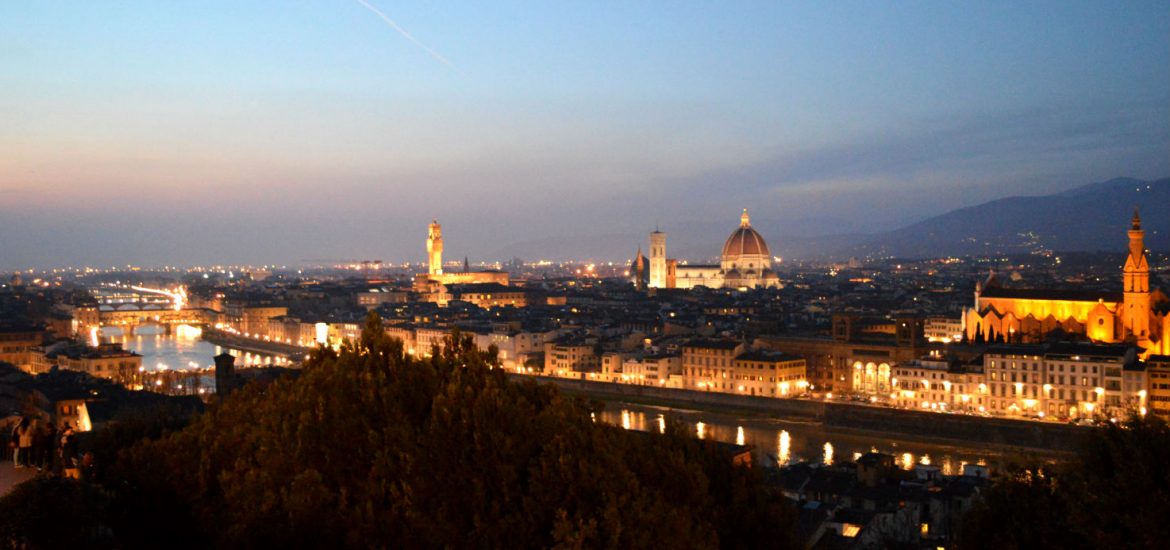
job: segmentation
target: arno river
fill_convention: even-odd
[[[983,448],[968,448],[909,441],[885,436],[839,432],[826,428],[818,423],[650,406],[615,401],[607,403],[597,420],[630,429],[648,431],[661,431],[668,416],[684,423],[697,437],[754,446],[757,460],[765,464],[788,464],[803,461],[828,463],[852,460],[862,453],[874,450],[894,455],[900,467],[909,467],[916,463],[934,464],[948,474],[959,474],[964,463],[980,463],[995,467],[1003,465],[1005,454]],[[170,336],[148,326],[127,340],[115,329],[102,335],[108,340],[123,343],[126,348],[143,355],[143,366],[148,370],[182,370],[213,367],[213,357],[225,351],[236,356],[238,366],[279,365],[288,363],[283,358],[225,348],[199,339],[198,332],[181,328]]]
[[[757,460],[764,464],[789,464],[804,461],[816,463],[830,463],[853,460],[863,453],[875,450],[895,456],[898,465],[907,469],[917,463],[937,465],[944,474],[960,474],[964,463],[984,464],[995,468],[1001,466],[1008,456],[983,448],[968,448],[909,441],[878,435],[837,432],[814,422],[772,419],[756,416],[744,416],[608,401],[604,410],[598,414],[598,420],[633,430],[662,431],[668,416],[681,422],[698,437],[719,441],[753,446]]]
[[[281,365],[288,363],[284,358],[266,354],[260,354],[223,347],[201,340],[198,330],[184,325],[177,328],[172,335],[164,335],[160,329],[151,326],[143,327],[133,337],[125,338],[117,328],[103,332],[103,339],[120,343],[128,350],[133,351],[143,356],[142,365],[148,370],[183,370],[199,368],[210,368],[214,366],[213,357],[226,351],[237,357],[236,366]]]

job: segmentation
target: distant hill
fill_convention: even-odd
[[[1125,252],[1126,234],[1135,205],[1140,207],[1147,249],[1170,250],[1170,178],[1153,181],[1119,178],[1048,195],[1009,197],[953,211],[893,230],[867,234],[841,220],[821,219],[778,220],[753,218],[753,224],[766,238],[773,255],[795,260],[839,260],[880,256],[923,257],[1018,254],[1044,250],[1063,252]],[[513,243],[492,252],[488,258],[507,259],[516,256],[526,259],[569,259],[624,260],[633,257],[638,245],[647,253],[650,223],[643,232],[613,232],[597,235],[573,235],[550,237]],[[668,234],[668,252],[671,257],[698,262],[716,262],[725,238],[737,225],[736,220],[675,221],[662,227]],[[827,234],[832,228],[843,230],[841,234]]]
[[[1014,254],[1046,249],[1056,251],[1122,251],[1126,245],[1126,234],[1135,205],[1140,208],[1147,249],[1170,250],[1170,178],[1148,181],[1126,178],[1118,178],[1104,182],[1090,184],[1052,195],[1011,197],[949,212],[903,228],[862,239],[859,243],[838,249],[836,256],[879,256],[918,257]]]

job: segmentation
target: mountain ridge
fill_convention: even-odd
[[[1147,248],[1153,250],[1170,250],[1170,178],[1149,181],[1130,178],[1116,178],[1046,195],[1004,197],[977,205],[956,209],[896,230],[879,234],[838,252],[842,254],[869,256],[925,257],[1018,254],[1038,251],[1079,252],[1115,251],[1125,248],[1125,237],[1135,205],[1141,212]]]
[[[992,256],[1046,251],[1063,252],[1123,251],[1134,206],[1139,208],[1146,233],[1146,247],[1151,250],[1170,250],[1170,177],[1153,180],[1120,177],[1041,195],[1018,195],[998,198],[979,204],[954,209],[892,230],[870,233],[850,232],[819,234],[797,233],[793,228],[805,224],[763,219],[754,224],[767,241],[773,255],[794,260],[836,261],[851,258],[899,257],[910,258],[954,256]],[[531,258],[564,259],[562,250],[577,250],[577,257],[602,260],[632,258],[639,244],[647,252],[646,232],[614,232],[601,235],[574,235],[536,239],[512,243],[495,251],[494,258]],[[734,224],[705,221],[675,224],[664,228],[669,234],[668,251],[670,257],[705,263],[718,257],[725,229],[730,233]]]

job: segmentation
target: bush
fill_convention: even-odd
[[[1170,535],[1170,468],[1170,427],[1155,416],[1134,417],[1119,426],[1111,424],[1093,431],[1083,443],[1075,459],[1063,464],[1013,468],[985,494],[982,502],[965,519],[960,546],[970,548],[1018,548],[1041,547],[1086,548],[1162,548]]]
[[[0,544],[12,548],[90,548],[108,546],[112,543],[111,532],[106,521],[109,509],[109,497],[95,485],[69,479],[41,476],[18,485],[0,500]]]

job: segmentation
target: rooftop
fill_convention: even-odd
[[[760,350],[754,350],[739,355],[734,359],[742,361],[783,362],[799,360],[805,359],[798,355],[778,351]]]
[[[734,340],[710,339],[695,339],[684,344],[683,347],[709,349],[732,350],[741,345],[740,342]]]
[[[981,291],[980,298],[994,298],[1044,300],[1087,302],[1122,302],[1122,293],[1116,292],[1070,289],[1013,289],[991,286]]]

